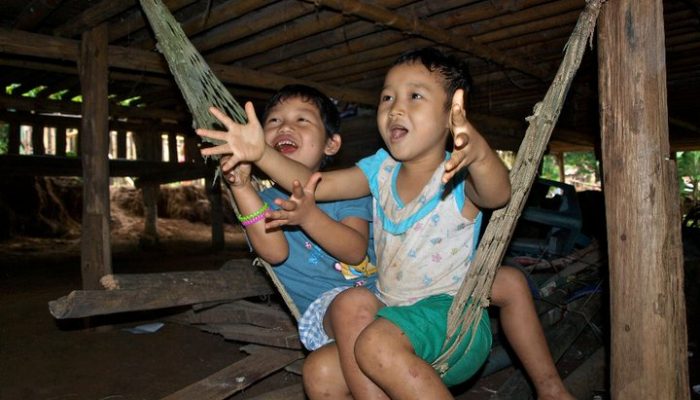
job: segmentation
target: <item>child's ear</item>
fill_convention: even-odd
[[[342,144],[342,140],[340,135],[336,133],[331,136],[332,137],[327,138],[326,143],[324,150],[324,154],[328,156],[332,156],[338,153]]]

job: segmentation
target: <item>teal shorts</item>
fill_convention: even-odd
[[[382,308],[377,315],[388,320],[397,326],[407,335],[417,355],[430,364],[440,356],[447,330],[448,313],[453,297],[445,294],[425,298],[410,306],[395,306]],[[463,382],[471,377],[479,370],[486,360],[489,354],[492,342],[492,336],[488,312],[483,312],[481,318],[474,328],[470,329],[463,339],[457,350],[448,361],[449,368],[442,377],[443,382],[448,386],[453,386]],[[465,355],[464,351],[469,343],[473,334],[473,342],[469,351]]]

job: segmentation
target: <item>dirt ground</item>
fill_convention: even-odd
[[[80,288],[80,247],[78,239],[44,239],[23,237],[0,242],[0,400],[28,399],[60,400],[89,399],[109,400],[125,399],[158,399],[212,374],[246,356],[239,351],[239,344],[225,341],[221,336],[204,333],[195,328],[166,322],[164,327],[152,334],[132,334],[123,329],[159,320],[165,312],[131,313],[91,319],[87,328],[84,320],[57,321],[49,314],[47,303]],[[233,228],[226,228],[226,250],[215,252],[210,251],[211,230],[207,225],[180,220],[159,219],[160,248],[145,251],[138,249],[138,219],[129,230],[124,224],[113,238],[113,269],[115,273],[218,269],[226,260],[247,255],[242,235]],[[253,387],[237,398],[245,398],[270,388],[300,382],[299,377],[283,371],[267,381],[265,389]]]
[[[0,400],[26,399],[31,400],[116,400],[159,399],[220,370],[246,356],[239,349],[241,343],[226,341],[221,336],[205,333],[193,327],[168,322],[157,332],[149,334],[132,334],[123,329],[155,321],[163,321],[169,310],[141,313],[128,313],[81,320],[57,321],[48,312],[48,302],[81,288],[79,235],[69,233],[62,238],[41,238],[22,236],[0,241]],[[240,230],[227,224],[225,250],[211,251],[211,227],[205,223],[176,218],[158,218],[160,244],[149,250],[139,248],[139,236],[143,229],[143,219],[133,213],[112,209],[112,257],[114,273],[138,273],[218,269],[228,260],[250,255]],[[686,267],[686,293],[689,319],[690,385],[700,384],[700,355],[697,356],[700,331],[695,311],[700,305],[700,259],[696,253],[694,262]],[[510,368],[458,390],[459,399],[486,400],[512,372]],[[301,383],[300,377],[283,370],[231,399],[248,399],[272,389]],[[200,208],[181,211],[187,215],[202,213]],[[130,198],[125,195],[123,202],[128,204]],[[693,399],[700,399],[700,395],[693,393]]]

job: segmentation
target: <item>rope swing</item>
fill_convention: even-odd
[[[432,366],[442,375],[450,368],[447,361],[452,356],[474,322],[479,319],[489,303],[489,296],[496,271],[500,264],[513,233],[517,220],[521,213],[574,76],[580,65],[587,42],[591,41],[595,25],[603,0],[587,0],[587,4],[578,21],[565,47],[564,57],[555,77],[543,100],[535,105],[533,115],[527,118],[529,125],[510,174],[512,189],[511,199],[507,206],[494,212],[476,252],[475,258],[456,295],[449,311],[447,337],[440,356]],[[218,123],[207,109],[213,105],[221,109],[239,123],[245,123],[245,113],[221,82],[216,78],[207,64],[188,39],[177,22],[160,0],[139,0],[156,35],[159,49],[165,57],[198,127],[216,128]],[[268,264],[261,260],[293,313],[296,308]],[[294,317],[299,318],[297,310]]]

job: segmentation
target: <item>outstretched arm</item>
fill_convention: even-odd
[[[245,227],[246,234],[251,245],[256,253],[263,259],[271,264],[278,264],[284,261],[288,256],[288,243],[283,233],[280,228],[267,229],[263,221],[259,221]],[[250,180],[251,165],[248,163],[241,163],[231,170],[224,170],[224,176],[229,180],[234,200],[241,215],[248,215],[254,213],[262,208],[264,202],[260,197]],[[223,165],[229,158],[225,156],[221,160]]]
[[[443,179],[445,183],[464,167],[468,168],[469,173],[466,188],[466,194],[473,203],[482,208],[496,208],[504,206],[510,199],[511,188],[507,169],[494,150],[490,148],[485,139],[467,119],[464,104],[463,90],[456,91],[453,98],[450,116],[450,121],[454,142],[454,150],[451,157],[446,164]]]
[[[273,229],[285,225],[297,225],[322,248],[337,260],[347,264],[359,264],[365,257],[367,251],[369,232],[369,225],[367,221],[358,217],[348,217],[339,222],[331,218],[316,205],[314,194],[317,185],[322,175],[315,172],[303,188],[298,180],[294,182],[292,193],[288,200],[276,199],[275,203],[281,208],[276,211],[271,211],[266,214],[269,220],[266,228]]]
[[[203,156],[229,154],[230,158],[222,165],[225,170],[231,169],[239,163],[245,161],[254,163],[273,180],[286,190],[292,192],[294,179],[307,182],[313,172],[308,167],[284,156],[265,143],[263,129],[256,115],[252,103],[248,102],[245,106],[246,113],[248,118],[248,124],[238,124],[213,106],[209,111],[228,129],[224,131],[197,129],[197,135],[224,141],[224,144],[201,150]],[[357,198],[369,194],[369,188],[367,182],[359,168],[354,167],[343,170],[338,170],[324,174],[322,179],[317,188],[316,198],[321,201]]]

